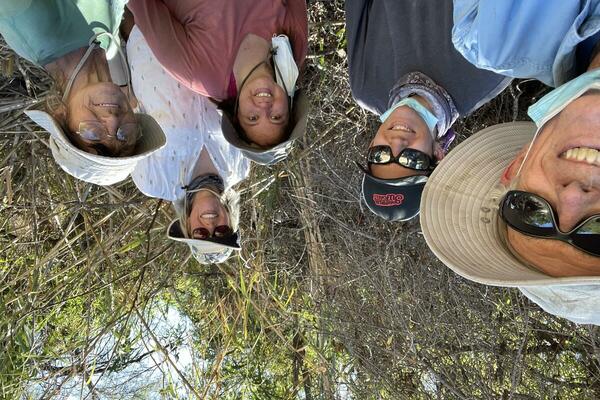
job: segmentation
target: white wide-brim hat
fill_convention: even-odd
[[[133,155],[125,157],[109,157],[90,154],[76,147],[71,142],[55,119],[48,113],[38,110],[29,110],[24,113],[50,134],[49,144],[54,158],[63,170],[74,177],[81,180],[99,185],[110,185],[125,180],[134,169],[138,162],[166,145],[166,137],[160,126],[150,115],[136,112],[135,117],[142,130],[142,136],[138,141]]]
[[[506,242],[506,226],[498,215],[499,203],[505,191],[500,184],[501,175],[523,147],[531,141],[536,131],[536,126],[530,122],[516,122],[496,125],[485,129],[472,136],[456,147],[443,159],[429,178],[421,197],[421,227],[428,245],[436,256],[457,274],[473,281],[489,285],[512,287],[564,285],[600,284],[600,276],[554,277],[545,274],[529,266],[512,254]]]
[[[202,264],[214,264],[221,263],[230,258],[234,250],[241,250],[240,244],[239,231],[234,232],[234,234],[224,238],[213,237],[203,240],[200,239],[186,238],[183,232],[179,217],[171,222],[167,229],[167,235],[169,239],[184,243],[188,245],[195,259]]]

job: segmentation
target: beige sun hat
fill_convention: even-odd
[[[498,215],[499,203],[506,190],[500,184],[501,175],[522,148],[533,139],[536,129],[535,123],[527,122],[517,122],[497,125],[484,129],[466,140],[450,152],[441,162],[429,178],[422,195],[420,220],[422,230],[428,245],[436,256],[457,274],[473,281],[489,285],[511,287],[600,284],[600,276],[552,277],[529,266],[511,252],[505,239],[506,226]]]
[[[204,240],[189,238],[183,233],[180,219],[176,218],[170,224],[167,229],[167,234],[168,238],[188,245],[195,259],[202,264],[215,264],[224,262],[231,257],[234,250],[241,250],[240,244],[239,231],[234,232],[234,234],[224,238],[212,237]]]
[[[133,155],[126,157],[109,157],[90,154],[74,146],[56,120],[49,113],[38,110],[29,110],[24,113],[50,134],[49,144],[54,158],[63,170],[74,177],[81,180],[99,185],[110,185],[125,180],[134,169],[137,163],[165,146],[166,142],[166,137],[159,125],[150,115],[136,112],[135,116],[142,130],[142,136],[138,141]]]

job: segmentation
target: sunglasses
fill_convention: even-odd
[[[545,199],[535,194],[517,190],[513,190],[508,192],[502,200],[499,212],[501,217],[509,226],[523,234],[534,237],[558,240],[565,242],[593,256],[600,257],[600,214],[596,214],[584,219],[568,232],[563,232],[559,230],[555,211]]]
[[[112,137],[106,128],[102,123],[94,121],[84,121],[80,122],[78,131],[75,132],[84,139],[94,142],[100,141],[105,137]],[[136,141],[142,137],[142,132],[138,123],[127,123],[119,126],[115,136],[118,141],[127,142],[129,138],[135,138]]]
[[[404,167],[415,170],[424,171],[432,171],[435,167],[435,160],[427,154],[415,149],[407,148],[401,151],[397,157],[394,157],[391,147],[386,145],[377,145],[369,148],[367,156],[367,160],[368,164],[373,164],[384,165],[394,162]]]
[[[232,229],[226,225],[220,225],[214,228],[213,237],[218,238],[223,238],[232,235],[233,233]],[[211,237],[210,231],[205,228],[196,228],[192,233],[193,239],[205,240]]]

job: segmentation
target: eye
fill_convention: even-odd
[[[280,115],[272,115],[271,118],[271,120],[277,122],[281,120],[282,118],[282,116]]]
[[[248,117],[248,120],[252,122],[254,122],[258,120],[258,116],[256,115],[252,115]]]
[[[202,240],[207,239],[210,235],[209,231],[207,229],[203,228],[197,228],[193,230],[192,235],[194,239],[198,239]]]

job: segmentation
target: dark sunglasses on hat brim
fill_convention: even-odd
[[[505,195],[500,204],[499,214],[503,221],[512,228],[525,235],[538,238],[557,240],[567,243],[584,252],[596,257],[600,257],[600,214],[595,214],[580,221],[574,228],[567,232],[559,231],[556,213],[546,199],[533,193],[516,190],[511,190]]]
[[[214,228],[212,235],[208,229],[202,227],[194,229],[191,235],[193,239],[205,240],[212,237],[219,238],[224,238],[233,234],[232,228],[227,225],[219,225]]]
[[[397,156],[394,156],[391,147],[386,145],[377,145],[369,148],[367,155],[367,165],[385,165],[395,163],[406,168],[418,171],[425,171],[430,172],[434,170],[436,165],[436,160],[427,154],[418,150],[410,148],[403,149]]]

